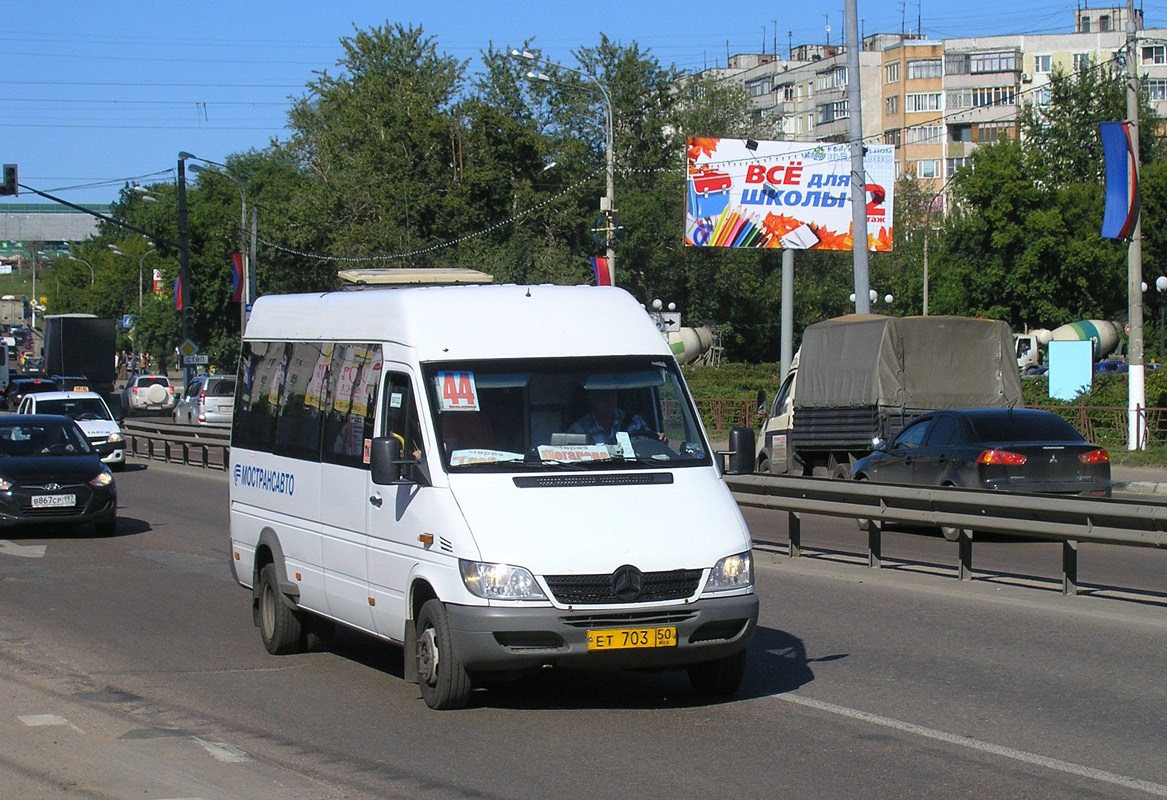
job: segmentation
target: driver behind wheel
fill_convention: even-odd
[[[589,444],[617,444],[616,433],[623,431],[633,434],[641,431],[646,435],[654,435],[662,442],[667,443],[667,438],[663,432],[654,432],[641,416],[637,415],[628,416],[625,411],[618,407],[617,391],[613,389],[589,389],[586,394],[592,411],[569,425],[568,433],[587,435]]]

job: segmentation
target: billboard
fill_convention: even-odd
[[[850,145],[807,142],[785,142],[691,137],[687,144],[687,204],[685,228],[685,246],[852,250],[852,201]],[[893,236],[894,147],[890,145],[866,145],[864,160],[865,184],[862,195],[867,211],[869,251],[891,251]]]

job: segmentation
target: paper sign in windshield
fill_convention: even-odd
[[[539,458],[544,461],[559,461],[563,462],[578,461],[608,460],[612,457],[605,445],[542,445],[538,447]]]
[[[438,386],[439,406],[441,411],[479,411],[479,405],[477,391],[473,372],[465,371],[442,371],[437,373],[436,378]]]

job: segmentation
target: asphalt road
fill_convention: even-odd
[[[122,501],[118,535],[104,540],[70,533],[50,538],[0,533],[0,796],[50,798],[662,798],[759,797],[840,798],[1167,798],[1167,682],[1162,680],[1167,624],[1163,591],[1149,585],[1138,599],[1118,599],[1105,592],[1070,599],[1021,575],[1040,573],[1048,543],[1001,542],[983,556],[1008,574],[962,584],[945,571],[955,547],[921,531],[892,534],[895,565],[875,572],[854,563],[864,541],[851,521],[804,522],[804,544],[815,557],[791,560],[780,545],[784,515],[753,513],[762,614],[743,690],[732,702],[709,704],[694,697],[683,674],[550,672],[476,693],[470,710],[431,712],[402,676],[401,651],[356,634],[342,635],[329,650],[279,658],[267,655],[251,622],[248,593],[231,581],[227,568],[226,475],[176,467],[135,464],[118,478]],[[1098,553],[1100,574],[1122,578],[1138,565],[1115,554]],[[1140,580],[1163,583],[1161,559]]]

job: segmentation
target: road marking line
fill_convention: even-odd
[[[204,748],[211,756],[220,761],[226,762],[237,763],[247,762],[252,760],[248,754],[240,749],[226,743],[216,742],[212,742],[196,737],[192,737],[194,741]]]
[[[50,726],[68,726],[79,733],[83,733],[80,728],[62,717],[50,714],[41,714],[39,715],[24,715],[17,717],[21,722],[27,726],[31,727]]]
[[[1120,775],[1106,771],[1003,746],[910,723],[822,701],[791,694],[774,694],[773,698],[889,728],[1035,765],[1140,791],[1159,797],[1167,797],[1167,785]]]
[[[3,554],[17,557],[34,558],[43,558],[45,554],[47,545],[20,545],[14,542],[7,540],[0,540],[0,554]]]

